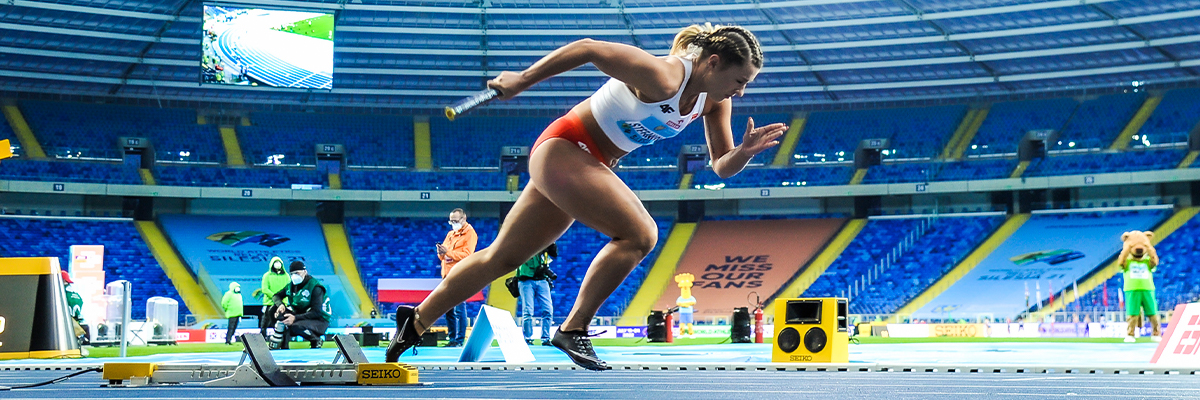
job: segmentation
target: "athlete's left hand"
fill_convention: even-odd
[[[780,143],[778,139],[786,132],[788,126],[782,123],[774,123],[766,126],[755,128],[753,118],[748,118],[746,130],[741,145],[743,151],[748,155],[752,157],[757,154]]]

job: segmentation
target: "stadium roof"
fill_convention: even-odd
[[[692,23],[738,24],[754,30],[765,48],[766,66],[738,104],[743,107],[811,107],[1035,96],[1200,84],[1200,0],[794,0],[772,1],[734,0],[497,0],[471,1],[334,0],[320,1],[270,0],[220,1],[222,5],[336,12],[333,90],[200,86],[202,0],[10,0],[0,10],[0,91],[183,101],[403,108],[437,108],[482,88],[486,79],[503,70],[520,70],[554,48],[583,37],[627,43],[664,55],[677,29]],[[516,99],[494,108],[562,109],[590,94],[606,80],[599,71],[587,66],[539,84]]]

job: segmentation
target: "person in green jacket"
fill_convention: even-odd
[[[240,319],[243,315],[243,300],[241,295],[240,286],[237,282],[230,282],[229,289],[224,295],[222,301],[222,306],[226,318],[228,318],[228,325],[227,334],[225,340],[225,344],[230,345],[231,341]]]
[[[520,266],[515,275],[519,283],[519,307],[523,331],[526,343],[532,345],[534,332],[533,323],[535,317],[540,321],[542,346],[551,346],[551,327],[553,316],[553,307],[551,298],[553,285],[553,281],[558,276],[548,267],[557,255],[557,244],[551,243],[548,247]]]
[[[74,333],[80,344],[89,344],[90,342],[87,323],[84,319],[82,314],[83,298],[73,289],[73,281],[70,277],[67,271],[61,271],[61,275],[64,285],[64,289],[66,294],[69,314],[72,319]]]
[[[326,289],[316,277],[309,275],[305,263],[298,260],[289,264],[289,285],[273,295],[276,306],[274,313],[278,321],[275,326],[276,334],[272,336],[270,346],[281,349],[288,349],[291,336],[299,336],[309,341],[311,348],[321,348],[324,342],[323,337],[332,320],[332,310]],[[288,300],[286,305],[282,304],[284,299]]]
[[[264,338],[270,337],[267,332],[267,329],[274,326],[276,321],[274,310],[276,304],[273,299],[273,295],[286,287],[290,282],[289,276],[284,269],[284,262],[280,257],[276,256],[271,258],[268,271],[263,274],[260,288],[254,293],[254,297],[262,296],[263,302],[262,315],[259,320],[260,332]]]

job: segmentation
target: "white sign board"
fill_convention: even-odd
[[[1177,304],[1171,320],[1163,337],[1150,362],[1154,364],[1164,364],[1184,366],[1200,366],[1200,303]]]
[[[493,339],[497,341],[506,363],[523,363],[535,361],[534,356],[524,340],[523,332],[516,325],[511,314],[506,311],[487,305],[483,305],[471,333],[464,346],[459,362],[478,362],[490,347]]]

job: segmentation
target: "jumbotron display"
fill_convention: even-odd
[[[332,89],[334,15],[325,13],[228,7],[214,4],[205,4],[204,9],[202,74],[201,83],[214,84],[322,89]]]

